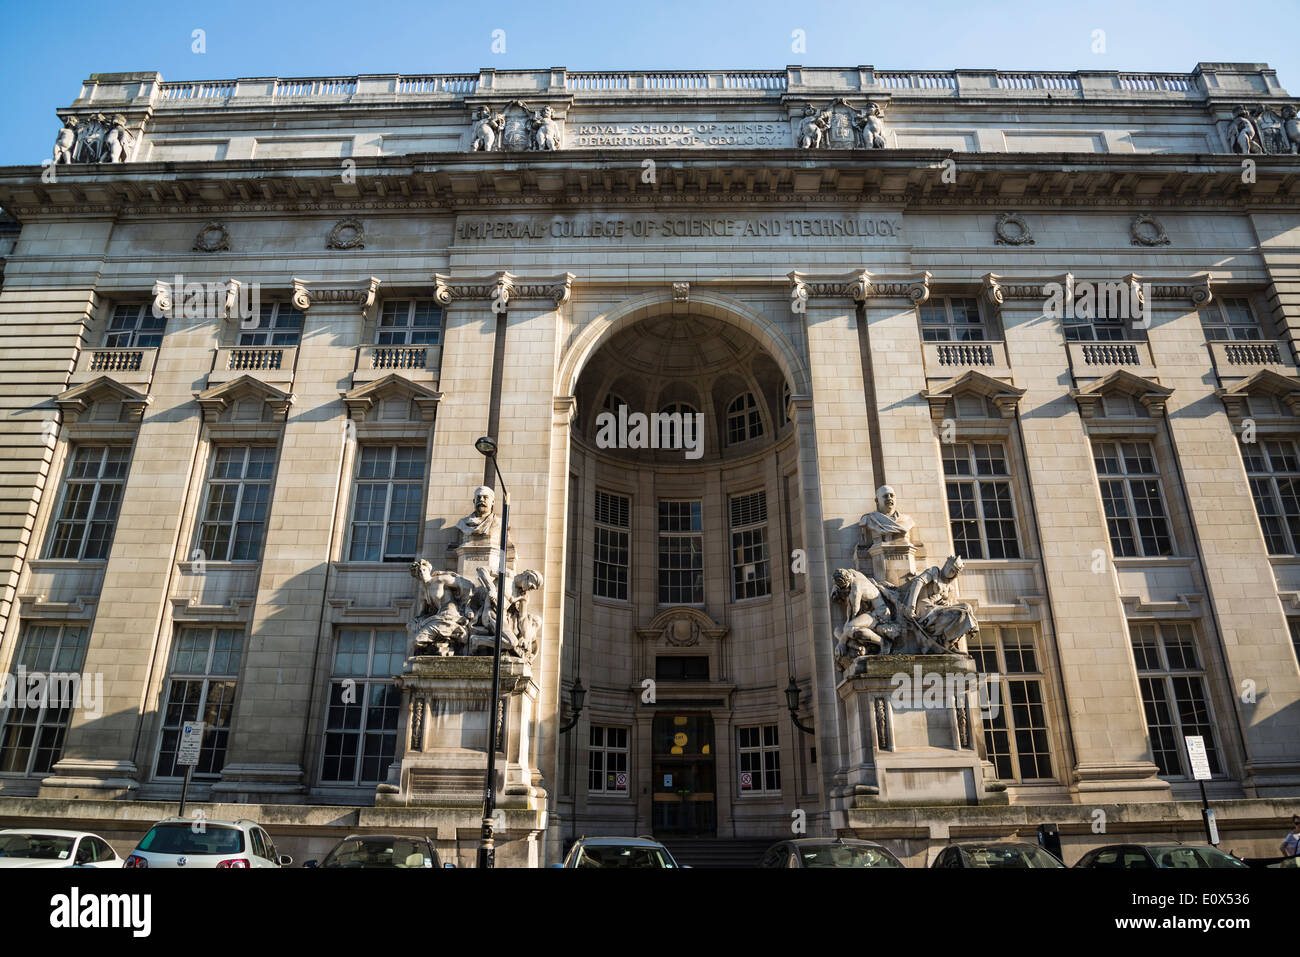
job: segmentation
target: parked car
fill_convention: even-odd
[[[769,848],[761,859],[759,866],[765,868],[868,868],[872,867],[899,868],[905,867],[888,849],[874,842],[854,839],[803,838],[789,840],[778,843]]]
[[[41,828],[0,830],[0,868],[69,868],[80,867],[103,868],[119,868],[123,866],[122,859],[104,839],[94,834],[77,831]]]
[[[1209,845],[1155,844],[1148,845],[1134,844],[1106,846],[1094,849],[1084,854],[1073,867],[1089,869],[1178,869],[1230,868],[1248,868],[1246,862]]]
[[[303,868],[334,868],[425,869],[442,867],[436,848],[428,838],[391,835],[349,835],[334,846],[322,860],[305,860]],[[449,863],[445,866],[449,868],[455,866]]]
[[[1065,868],[1064,864],[1051,853],[1036,845],[1025,843],[963,843],[946,846],[937,856],[930,867],[937,868],[1028,869],[1055,868]]]
[[[609,837],[582,837],[571,848],[564,862],[552,866],[566,868],[603,868],[607,869],[676,868],[681,867],[662,843],[649,838]]]
[[[262,827],[250,820],[229,821],[201,820],[172,817],[155,824],[124,862],[124,868],[204,868],[233,869],[287,867],[293,862],[290,856],[277,854],[274,842]]]

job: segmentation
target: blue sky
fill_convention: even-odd
[[[1198,61],[1268,61],[1284,86],[1300,96],[1300,0],[1240,0],[1236,2],[1117,0],[1067,3],[1060,0],[872,3],[763,0],[744,2],[617,0],[578,3],[483,0],[457,3],[314,0],[288,3],[223,0],[198,4],[103,0],[89,4],[0,0],[0,165],[34,164],[47,157],[59,124],[53,110],[70,104],[90,73],[158,70],[166,80],[406,73],[476,72],[480,68],[781,68],[790,63],[888,68],[1108,69],[1189,72]],[[492,53],[492,31],[506,30],[506,53]],[[793,53],[791,34],[797,28],[806,34],[806,53]],[[192,32],[205,30],[206,53],[192,52]],[[1092,52],[1094,30],[1105,31],[1105,53]]]

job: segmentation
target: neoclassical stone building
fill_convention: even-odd
[[[345,830],[423,828],[468,863],[477,839],[475,762],[447,762],[394,790],[390,772],[445,715],[401,683],[415,601],[412,560],[451,569],[477,485],[503,490],[474,439],[494,435],[509,496],[513,562],[537,572],[538,645],[506,722],[501,861],[546,864],[579,833],[775,839],[804,824],[808,833],[877,836],[920,864],[950,837],[1029,837],[1043,820],[1060,824],[1069,862],[1098,842],[1200,834],[1185,734],[1204,738],[1226,847],[1268,854],[1300,794],[1300,372],[1300,130],[1292,102],[1266,64],[1200,63],[1192,74],[904,72],[859,68],[667,73],[482,70],[479,74],[166,82],[156,73],[93,74],[68,108],[50,162],[0,170],[0,204],[20,227],[0,229],[4,484],[0,484],[0,667],[75,673],[103,693],[91,706],[0,706],[0,821],[74,817],[130,842],[179,797],[178,729],[188,719],[208,724],[191,797],[262,821],[288,847],[317,848]],[[922,712],[853,706],[836,660],[835,570],[870,567],[861,520],[886,484],[912,521],[917,569],[965,559],[956,591],[980,621],[964,643],[979,674],[1001,674],[1002,710],[962,718],[943,742]],[[978,782],[916,766],[887,781],[883,768],[915,744],[971,755]],[[634,415],[681,416],[651,444]]]

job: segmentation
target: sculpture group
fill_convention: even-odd
[[[803,149],[844,148],[865,149],[883,149],[886,145],[883,113],[878,104],[869,101],[862,111],[854,110],[844,99],[836,99],[822,109],[806,104],[796,132],[796,147]]]
[[[856,569],[840,568],[833,575],[832,602],[840,609],[843,620],[835,632],[835,660],[842,670],[849,671],[859,659],[878,654],[914,654],[965,655],[964,639],[978,632],[979,626],[972,606],[955,598],[955,582],[964,565],[961,557],[951,556],[940,566],[933,566],[919,572],[908,572],[892,581],[868,575]],[[860,523],[863,540],[877,556],[888,550],[909,555],[916,545],[912,538],[916,522],[897,508],[895,491],[884,485],[877,492],[877,509],[863,516]]]
[[[115,115],[110,119],[100,112],[88,118],[66,117],[64,126],[57,135],[53,153],[54,165],[90,163],[112,163],[125,162],[131,159],[135,143],[135,136],[128,127],[124,115]]]
[[[1271,105],[1258,105],[1252,108],[1238,106],[1233,111],[1233,118],[1229,126],[1228,139],[1233,152],[1241,154],[1300,154],[1300,120],[1295,105],[1282,106],[1280,114],[1274,111]]]
[[[531,112],[525,103],[514,101],[502,113],[482,105],[475,113],[472,121],[470,150],[487,152],[498,150],[521,151],[554,151],[563,147],[563,135],[561,125],[550,106]]]

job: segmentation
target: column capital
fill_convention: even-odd
[[[435,298],[444,306],[456,301],[484,299],[492,301],[497,311],[505,311],[506,304],[513,300],[549,300],[557,307],[569,301],[575,276],[568,272],[555,276],[517,276],[504,269],[488,277],[478,278],[461,278],[437,273],[433,277],[436,287]]]

